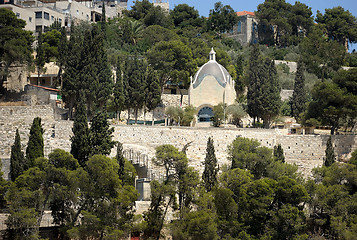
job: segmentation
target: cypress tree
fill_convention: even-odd
[[[206,155],[204,163],[204,171],[202,177],[206,191],[210,192],[217,182],[217,176],[219,169],[217,165],[217,160],[213,143],[213,140],[210,136],[208,139],[206,151]]]
[[[104,38],[103,33],[98,32],[98,30],[95,26],[93,29],[94,35],[93,49],[96,49],[96,57],[91,61],[95,61],[94,64],[97,68],[98,83],[98,87],[95,92],[95,99],[97,107],[101,110],[106,109],[106,104],[112,93],[113,89],[113,84],[112,73],[109,65],[106,51],[104,45]]]
[[[335,161],[336,156],[334,152],[334,149],[332,143],[332,139],[330,135],[326,145],[325,155],[324,162],[324,166],[328,167],[332,165]]]
[[[280,88],[276,69],[274,63],[270,58],[266,58],[263,63],[258,75],[258,81],[257,92],[260,92],[256,97],[256,102],[257,106],[256,106],[258,118],[259,117],[263,119],[263,124],[265,128],[269,128],[271,123],[272,119],[279,114],[281,105]]]
[[[37,44],[36,49],[36,58],[34,62],[35,62],[36,67],[38,75],[38,81],[37,85],[40,85],[39,81],[40,75],[43,70],[43,68],[45,64],[45,53],[43,45],[43,37],[42,32],[39,32]]]
[[[126,95],[124,85],[123,78],[123,74],[121,70],[121,65],[120,60],[119,58],[117,62],[116,75],[116,80],[113,91],[114,100],[113,101],[115,109],[117,112],[118,119],[120,119],[120,114],[125,108]]]
[[[91,156],[96,154],[109,155],[111,151],[112,148],[114,147],[115,141],[112,140],[112,133],[114,132],[114,128],[110,128],[109,124],[107,121],[107,115],[106,111],[102,112],[99,112],[93,117],[92,122],[90,129],[90,134]]]
[[[88,122],[87,117],[86,110],[83,98],[84,98],[83,94],[81,94],[81,99],[76,110],[75,117],[72,130],[73,134],[74,135],[70,138],[71,142],[71,149],[70,153],[76,158],[81,166],[84,167],[86,162],[87,162],[90,152],[90,148],[91,148],[90,144],[89,133]]]
[[[138,60],[136,56],[134,60],[129,60],[129,62],[132,66],[129,70],[126,75],[127,86],[129,106],[134,109],[135,115],[135,123],[137,122],[138,110],[142,108],[144,106],[147,93],[146,76],[145,77],[146,73],[147,66],[144,62],[143,60]]]
[[[102,33],[103,33],[104,39],[106,39],[106,13],[104,1],[103,0],[102,7],[102,13],[100,25]]]
[[[151,67],[148,67],[147,74],[147,81],[146,81],[148,88],[146,99],[146,106],[149,111],[153,111],[152,116],[152,121],[154,121],[154,109],[160,104],[161,100],[161,88],[159,83],[159,79],[157,75]]]
[[[73,117],[73,108],[74,108],[79,96],[79,90],[87,90],[81,83],[83,79],[82,72],[81,72],[84,68],[83,53],[83,38],[82,33],[79,32],[75,26],[71,25],[71,34],[70,39],[67,46],[68,55],[64,61],[64,65],[65,71],[62,78],[62,84],[61,93],[64,101],[66,105],[69,109],[69,118],[72,119]]]
[[[26,162],[24,170],[28,169],[34,165],[34,160],[39,157],[44,157],[44,149],[43,134],[43,130],[41,124],[41,118],[37,117],[33,119],[33,122],[30,130],[30,134],[26,151]]]
[[[123,155],[123,147],[121,142],[118,142],[117,145],[117,150],[116,159],[119,165],[118,173],[119,177],[122,182],[123,185],[124,183],[124,179],[125,163],[125,159]]]
[[[258,75],[261,70],[260,58],[260,52],[257,44],[254,44],[253,47],[250,57],[249,62],[248,75],[247,73],[248,79],[247,100],[248,114],[253,118],[253,122],[255,125],[255,121],[258,116],[258,112],[257,107],[259,103],[257,102],[259,94],[260,94],[259,90],[258,79],[259,81]]]
[[[278,146],[274,146],[274,157],[276,161],[281,161],[279,162],[285,163],[284,151],[283,150],[280,143],[279,145],[278,143]]]
[[[14,144],[11,147],[10,167],[10,173],[12,182],[13,181],[15,181],[17,177],[23,173],[25,166],[25,161],[24,154],[21,149],[21,141],[18,129],[17,128],[16,132]]]
[[[106,52],[104,46],[104,41],[103,34],[96,25],[92,27],[92,29],[87,31],[85,35],[86,40],[83,45],[83,51],[85,56],[83,60],[83,70],[81,71],[82,77],[81,82],[82,88],[86,89],[86,93],[85,91],[88,106],[87,110],[89,111],[90,115],[97,108],[103,110],[106,106],[107,101],[112,94],[113,84],[111,71],[109,66]]]
[[[298,122],[300,119],[300,114],[304,112],[306,108],[306,98],[307,100],[305,89],[305,82],[304,71],[303,62],[300,60],[298,63],[297,68],[294,85],[294,91],[292,97],[291,107],[292,111],[292,115]]]
[[[63,77],[61,76],[63,68],[66,64],[66,60],[68,57],[68,42],[65,28],[64,27],[60,29],[61,33],[61,37],[58,48],[58,53],[59,53],[57,61],[59,68],[58,78]],[[61,82],[61,88],[62,86],[62,80]]]

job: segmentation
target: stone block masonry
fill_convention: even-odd
[[[287,162],[297,164],[300,170],[305,176],[309,176],[313,167],[322,166],[328,135],[288,135],[287,131],[275,129],[211,128],[172,127],[150,126],[140,126],[112,125],[115,129],[114,135],[114,139],[123,143],[124,149],[133,149],[133,151],[146,154],[150,160],[154,156],[156,147],[163,144],[171,144],[181,150],[184,145],[191,142],[187,155],[190,160],[190,165],[201,172],[203,171],[203,162],[205,157],[207,140],[209,136],[213,136],[216,155],[219,161],[220,167],[224,164],[231,164],[227,158],[227,146],[238,136],[257,139],[262,145],[271,148],[280,143],[284,151],[285,157]],[[64,120],[55,120],[53,108],[48,105],[43,106],[16,106],[0,107],[0,158],[4,161],[8,162],[10,158],[11,146],[14,140],[17,127],[20,133],[22,146],[24,152],[28,141],[29,130],[34,117],[41,117],[44,130],[45,155],[47,155],[56,148],[60,148],[69,151],[71,142],[72,128],[73,122]],[[344,158],[357,148],[357,139],[356,135],[338,135],[333,137],[334,148],[338,158]],[[160,171],[148,161],[150,169]],[[8,168],[10,164],[4,163],[2,168]],[[114,156],[116,151],[113,149],[111,156]]]

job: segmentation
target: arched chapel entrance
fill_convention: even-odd
[[[198,121],[201,122],[207,122],[211,121],[211,120],[213,116],[213,111],[212,107],[208,106],[205,106],[201,108],[198,112]]]

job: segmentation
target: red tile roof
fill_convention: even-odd
[[[237,16],[243,16],[248,15],[255,16],[255,13],[254,12],[244,11],[239,11],[241,12],[236,12]]]

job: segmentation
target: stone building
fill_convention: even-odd
[[[191,76],[191,82],[190,87],[188,92],[189,104],[196,108],[198,111],[198,121],[208,121],[213,115],[213,106],[222,103],[229,105],[233,104],[235,100],[236,95],[234,87],[234,81],[226,69],[216,61],[216,54],[212,47],[212,49],[209,55],[209,61],[202,66],[197,72],[193,79]]]
[[[155,6],[159,6],[165,11],[168,13],[169,11],[169,0],[153,0],[153,5]]]
[[[254,13],[255,12],[242,11],[240,12],[236,12],[237,16],[241,17],[240,18],[240,19],[236,26],[235,25],[229,35],[234,38],[242,44],[243,46],[248,44],[257,43],[258,39],[258,21]]]

